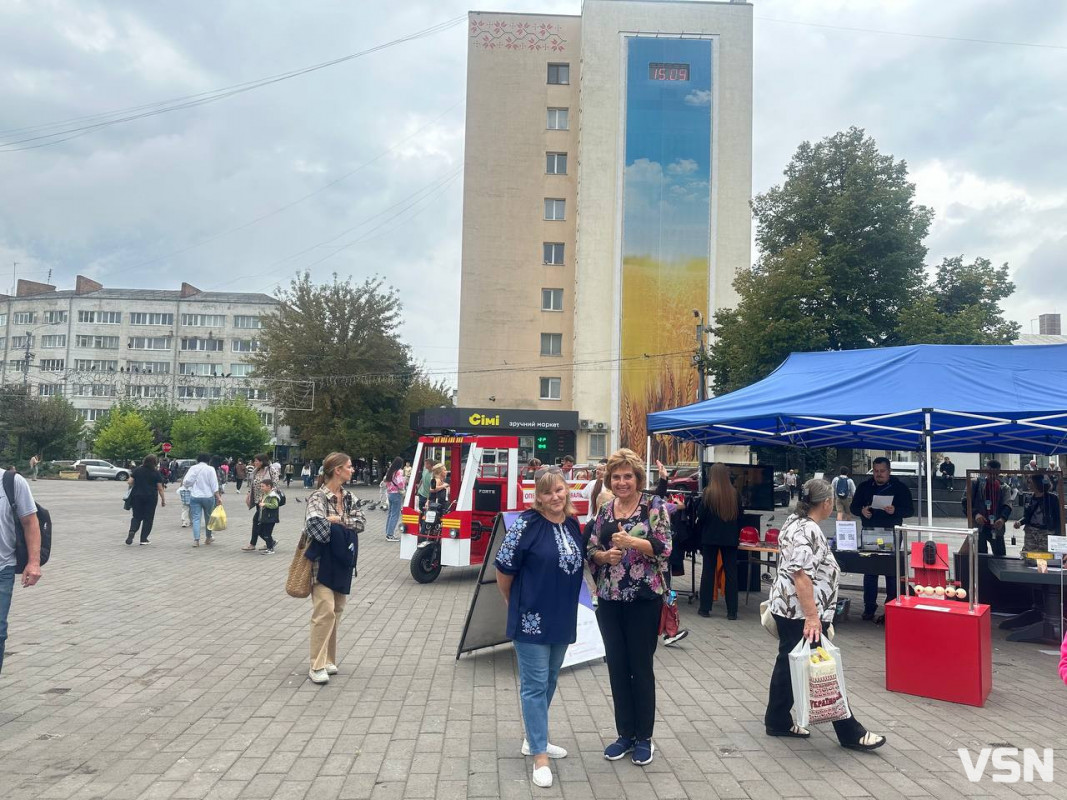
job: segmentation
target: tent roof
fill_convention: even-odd
[[[647,415],[648,433],[665,434],[704,444],[827,446],[911,450],[924,449],[922,437],[926,411],[930,412],[932,447],[945,452],[1008,452],[1053,454],[1067,452],[1067,346],[1063,345],[993,346],[920,345],[891,348],[792,354],[767,378],[740,390],[699,403]]]

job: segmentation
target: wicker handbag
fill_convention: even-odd
[[[305,552],[309,544],[307,533],[302,533],[289,568],[285,589],[288,595],[297,598],[305,598],[310,596],[312,588],[312,562],[305,557]]]

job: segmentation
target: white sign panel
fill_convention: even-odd
[[[587,583],[583,580],[579,596],[579,602],[577,612],[577,640],[568,647],[562,666],[566,667],[602,658],[606,653],[592,603],[592,599]]]
[[[858,549],[857,532],[856,521],[836,521],[836,541],[837,549],[854,551]]]

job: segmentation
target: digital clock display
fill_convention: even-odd
[[[649,63],[649,79],[661,81],[690,81],[690,65],[681,63]]]

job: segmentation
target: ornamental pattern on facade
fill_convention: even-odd
[[[564,52],[567,41],[562,34],[561,25],[544,22],[512,22],[504,20],[471,20],[469,36],[476,40],[482,49],[492,50],[499,49],[514,51],[543,51]]]

